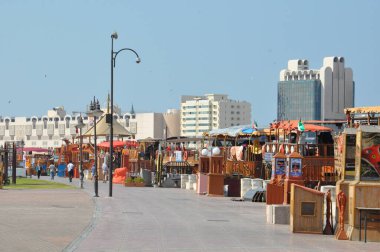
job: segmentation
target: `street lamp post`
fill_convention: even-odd
[[[25,165],[24,154],[24,149],[25,143],[23,139],[22,139],[20,143],[21,147],[21,160],[23,168],[25,169]],[[26,169],[25,172],[26,174]],[[26,176],[27,178],[27,173]]]
[[[85,126],[84,122],[83,124],[83,119],[81,115],[78,119],[78,124],[75,126],[78,130],[79,128],[80,138],[80,163],[79,167],[80,177],[80,186],[82,190],[83,188],[83,181],[84,177],[83,168],[83,151],[82,144],[83,146],[82,128],[86,127]]]
[[[115,52],[113,48],[114,39],[118,39],[118,35],[115,31],[111,36],[111,106],[110,115],[108,115],[108,119],[107,122],[110,123],[110,155],[111,161],[110,159],[109,180],[109,197],[112,197],[112,187],[113,167],[113,69],[115,68],[116,58],[118,54],[122,51],[127,50],[133,52],[136,56],[136,63],[140,63],[141,61],[139,56],[135,50],[128,48],[124,48],[119,50]]]
[[[92,102],[91,100],[89,112],[88,110],[87,114],[90,116],[93,116],[94,120],[94,146],[95,144],[94,151],[94,161],[95,169],[94,178],[95,176],[94,189],[95,193],[94,197],[98,197],[98,166],[97,147],[97,140],[96,125],[97,117],[101,116],[103,113],[102,109],[101,111],[100,109],[100,105],[98,100],[95,100],[95,96]]]

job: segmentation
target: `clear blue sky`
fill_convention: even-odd
[[[347,67],[352,67],[356,84],[355,106],[379,105],[380,87],[378,73],[380,69],[379,45],[380,1],[329,1],[289,1],[173,0],[83,1],[0,0],[0,116],[22,116],[43,115],[53,107],[63,105],[67,111],[83,111],[94,95],[104,102],[110,89],[110,61],[111,33],[117,31],[120,37],[115,43],[115,49],[126,47],[135,49],[141,56],[143,62],[137,66],[133,53],[125,52],[118,55],[114,81],[115,103],[121,106],[124,111],[129,111],[132,103],[137,112],[163,112],[170,108],[179,108],[180,95],[202,95],[206,93],[228,94],[231,99],[249,101],[252,105],[252,116],[261,126],[265,126],[276,117],[277,85],[280,70],[286,67],[289,59],[303,58],[309,60],[311,68],[320,68],[324,56],[345,56]]]

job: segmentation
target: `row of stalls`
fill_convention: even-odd
[[[336,138],[336,155],[335,164],[339,179],[336,185],[336,193],[344,196],[344,204],[339,212],[339,225],[336,237],[343,239],[373,241],[380,242],[380,151],[380,107],[360,107],[345,109],[348,127]]]
[[[197,177],[199,178],[198,187],[204,189],[199,190],[199,193],[204,193],[208,195],[225,195],[231,197],[239,197],[243,198],[246,193],[252,188],[252,179],[258,179],[260,185],[256,188],[258,192],[263,186],[263,182],[268,174],[262,164],[262,147],[269,136],[267,131],[263,129],[258,129],[249,125],[244,125],[221,129],[213,130],[204,134],[204,145],[201,151],[199,161],[199,168]],[[261,196],[260,201],[264,199]]]
[[[296,128],[300,132],[300,126],[290,122],[286,125],[276,122],[272,124],[271,130],[277,131],[276,135],[283,135],[270,143],[266,143],[264,155],[271,155],[272,171],[271,181],[267,186],[267,222],[277,224],[289,224],[291,232],[335,235],[338,240],[380,241],[380,161],[380,107],[368,107],[366,108],[349,108],[345,110],[347,116],[346,127],[333,135],[334,143],[323,128],[311,126],[306,123],[302,125],[305,131],[315,132],[316,143],[299,141],[304,133],[298,132],[293,136],[285,137]],[[272,154],[266,154],[271,148],[277,151]],[[285,138],[285,142],[280,140]]]
[[[331,128],[299,121],[283,121],[271,123],[267,129],[258,129],[250,125],[236,126],[224,129],[213,130],[205,134],[205,144],[200,157],[199,166],[199,172],[205,174],[210,173],[223,175],[225,181],[224,185],[228,185],[228,196],[237,196],[242,197],[246,190],[241,190],[244,179],[262,179],[263,190],[267,190],[266,201],[270,204],[276,204],[289,203],[290,183],[286,183],[292,176],[300,184],[310,187],[320,185],[335,184],[334,157],[334,144]],[[295,169],[287,173],[286,164],[290,162]],[[301,131],[297,126],[300,122],[303,127]],[[268,179],[270,185],[267,189]]]
[[[299,121],[295,120],[290,121],[285,121],[275,122],[270,124],[270,131],[274,133],[274,139],[265,143],[263,147],[263,155],[264,165],[271,168],[271,180],[267,188],[267,204],[290,204],[290,186],[292,182],[309,188],[313,188],[325,185],[335,185],[336,181],[336,175],[334,167],[334,142],[331,128]]]
[[[114,168],[128,167],[130,172],[134,172],[134,162],[138,160],[138,143],[134,140],[114,140],[113,143],[114,156],[112,160]],[[55,159],[58,166],[58,176],[67,176],[67,172],[66,169],[68,162],[72,161],[74,165],[74,177],[79,178],[80,156],[80,144],[67,142],[60,147],[55,149]],[[87,143],[82,145],[83,160],[82,160],[85,177],[91,180],[91,169],[94,164],[95,154],[95,148],[93,143]],[[106,161],[109,155],[110,143],[109,141],[103,141],[97,144],[98,173],[99,179],[103,179],[102,163],[107,162],[108,168],[110,164]]]
[[[74,177],[78,178],[80,169],[80,146],[82,146],[83,159],[82,160],[85,178],[91,179],[91,168],[94,164],[95,157],[97,159],[97,172],[99,180],[103,180],[102,166],[105,162],[109,168],[112,161],[113,163],[114,172],[113,183],[118,183],[123,184],[127,178],[140,176],[141,169],[153,172],[155,171],[155,165],[156,153],[159,141],[158,139],[153,139],[149,138],[140,140],[131,139],[131,134],[121,125],[114,119],[113,126],[113,131],[115,139],[113,141],[113,158],[110,157],[110,142],[107,141],[110,129],[105,117],[105,115],[98,120],[96,125],[97,145],[97,154],[95,154],[95,141],[94,137],[95,133],[94,126],[90,127],[85,133],[76,137],[76,141],[73,143],[68,140],[60,147],[55,149],[54,157],[55,161],[58,166],[58,176],[67,176],[66,166],[70,160],[74,165]],[[87,142],[81,144],[81,142]]]
[[[64,144],[60,147],[54,149],[54,160],[58,168],[58,176],[67,176],[67,164],[71,161],[74,165],[74,177],[78,178],[80,175],[80,163],[82,161],[84,174],[89,179],[91,179],[91,169],[94,164],[95,157],[97,160],[97,173],[99,179],[103,179],[102,165],[109,156],[107,164],[109,168],[111,159],[115,168],[128,167],[129,157],[133,158],[137,153],[136,149],[138,145],[136,141],[130,138],[131,134],[113,118],[113,127],[114,135],[117,139],[113,140],[113,148],[114,146],[113,158],[109,157],[110,142],[106,141],[109,135],[110,129],[109,123],[106,122],[106,115],[99,118],[96,124],[97,152],[95,155],[95,131],[94,126],[90,127],[87,131],[82,134],[77,134],[76,140],[72,142],[68,139],[64,139]],[[122,139],[127,137],[127,140]],[[82,159],[81,158],[81,150],[82,152]]]
[[[48,175],[48,171],[47,167],[49,166],[50,162],[53,162],[53,158],[52,151],[51,149],[34,147],[26,147],[20,148],[19,146],[18,150],[19,156],[18,154],[17,160],[24,162],[27,176],[36,175],[36,166],[39,166],[41,170],[41,175]]]
[[[52,156],[51,154],[51,150],[43,148],[28,147],[24,147],[23,141],[8,141],[10,142],[5,142],[4,146],[0,146],[0,184],[16,183],[16,177],[23,177],[30,176],[36,173],[35,167],[37,166],[41,167],[42,174],[46,174],[46,166],[50,161]]]

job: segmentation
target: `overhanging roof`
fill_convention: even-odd
[[[358,114],[363,113],[380,113],[380,106],[369,106],[367,107],[360,107],[348,108],[344,109],[345,114],[350,113]]]
[[[110,134],[110,126],[106,121],[106,116],[102,116],[98,122],[97,120],[96,128],[96,132],[97,136],[106,136]],[[131,133],[127,130],[119,123],[117,121],[114,117],[113,120],[113,135],[118,136],[131,136]],[[83,135],[85,137],[90,137],[94,135],[94,127],[92,127],[86,131]]]

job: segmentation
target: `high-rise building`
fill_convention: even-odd
[[[224,128],[232,126],[242,125],[251,123],[251,104],[245,101],[230,100],[227,95],[219,94],[207,94],[204,96],[181,96],[181,135],[191,137],[199,137],[203,135],[203,133],[215,129]]]
[[[309,65],[308,60],[297,59],[288,61],[288,67],[280,72],[280,80],[278,83],[277,114],[277,120],[290,120],[294,119],[311,120],[341,120],[345,119],[344,108],[349,107],[354,107],[354,84],[352,70],[344,67],[344,57],[326,57],[323,61],[323,66],[319,69],[309,69]]]

